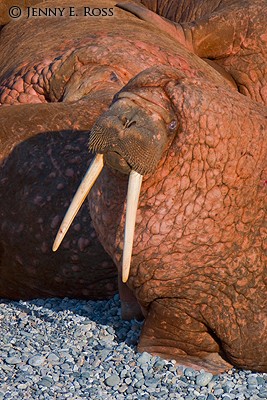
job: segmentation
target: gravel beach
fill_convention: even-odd
[[[209,400],[219,399],[258,400],[267,399],[267,373],[256,373],[249,371],[238,371],[233,369],[223,374],[215,376],[204,371],[197,371],[154,357],[147,353],[137,353],[136,346],[142,323],[135,321],[122,321],[120,317],[120,302],[117,294],[113,299],[106,301],[81,301],[66,299],[53,299],[12,302],[0,299],[0,400],[13,399],[111,399],[152,399]]]

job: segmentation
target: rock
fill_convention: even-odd
[[[7,357],[5,360],[6,363],[11,365],[15,365],[21,363],[21,359],[19,357],[15,356],[10,356],[12,357]]]
[[[194,369],[190,368],[186,368],[184,372],[184,375],[187,377],[195,377],[196,375],[196,371]]]
[[[54,353],[50,353],[48,357],[47,356],[47,361],[53,364],[57,364],[61,362],[60,361],[59,357],[55,354]]]
[[[151,379],[146,379],[145,381],[145,385],[148,387],[155,388],[159,385],[160,381],[158,379],[154,378],[149,378]]]
[[[213,374],[204,372],[205,373],[199,373],[201,374],[197,375],[196,380],[196,384],[200,386],[207,386],[212,379],[213,378]]]
[[[248,377],[247,381],[249,385],[256,385],[258,384],[257,377],[256,375],[252,375]]]
[[[264,386],[266,383],[263,377],[259,376],[257,376],[257,382],[258,386]]]
[[[118,375],[116,374],[112,374],[112,375],[108,377],[105,381],[106,385],[109,386],[113,387],[114,386],[119,384],[120,383],[120,379]]]
[[[48,387],[48,388],[52,386],[53,384],[53,379],[50,377],[46,376],[42,378],[38,383],[38,385],[45,386],[43,387]]]
[[[161,359],[157,360],[154,364],[154,368],[155,370],[159,370],[163,369],[163,368],[166,364],[167,363],[166,360]]]
[[[37,367],[43,365],[45,361],[45,357],[44,357],[40,355],[37,355],[32,357],[28,360],[28,364],[34,367]]]
[[[137,363],[138,363],[142,365],[142,364],[146,364],[146,363],[150,362],[151,357],[152,357],[149,353],[145,352],[143,352],[140,356],[139,358],[138,356]]]
[[[209,394],[207,398],[207,400],[216,400],[213,394]]]

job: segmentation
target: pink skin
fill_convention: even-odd
[[[179,121],[177,134],[171,137],[155,172],[144,178],[139,205],[129,288],[120,285],[123,313],[128,318],[141,316],[139,303],[146,320],[138,348],[200,368],[204,367],[218,373],[230,366],[219,354],[236,366],[266,371],[266,283],[263,266],[266,262],[264,250],[265,226],[264,203],[266,196],[266,149],[262,135],[266,128],[266,110],[236,93],[235,89],[259,102],[266,103],[266,34],[261,30],[265,23],[265,1],[255,1],[248,9],[224,8],[225,2],[220,2],[220,10],[211,16],[212,30],[208,16],[214,12],[214,1],[208,2],[211,8],[207,9],[203,2],[189,1],[190,5],[198,8],[182,18],[179,10],[176,15],[179,26],[166,25],[157,17],[157,32],[120,9],[109,23],[91,21],[89,34],[86,19],[70,19],[68,24],[51,18],[35,22],[21,19],[1,32],[1,103],[7,107],[1,107],[1,183],[7,186],[1,198],[0,295],[13,298],[60,295],[90,298],[113,294],[116,289],[114,266],[99,244],[89,214],[82,212],[57,255],[51,253],[52,241],[64,212],[83,172],[79,166],[86,167],[85,131],[90,129],[98,116],[106,109],[112,98],[129,80],[141,72],[128,87],[137,88],[150,84],[152,99],[154,87],[168,96]],[[127,177],[105,167],[89,199],[94,222],[103,245],[116,264],[120,275]],[[216,70],[225,71],[222,77],[198,57],[211,58]],[[253,28],[243,30],[254,10],[258,11]],[[168,31],[168,35],[158,30],[159,26]],[[16,46],[22,31],[23,42]],[[165,16],[163,0],[159,8]],[[84,2],[76,0],[77,6],[84,6]],[[155,18],[147,13],[149,23]],[[155,66],[166,65],[170,70]],[[196,15],[197,22],[190,24]]]
[[[220,358],[219,353],[231,363],[239,367],[263,371],[267,370],[266,313],[266,282],[264,276],[267,258],[264,249],[266,216],[264,209],[266,190],[260,183],[267,172],[267,148],[263,133],[267,130],[266,108],[233,91],[227,91],[223,86],[215,85],[205,79],[194,79],[181,72],[163,67],[154,67],[140,74],[122,90],[138,92],[148,87],[153,91],[153,78],[157,89],[161,87],[171,100],[179,121],[179,129],[175,136],[170,136],[169,143],[155,172],[144,177],[138,208],[130,278],[128,283],[146,314],[146,319],[138,348],[168,358],[175,358],[181,363],[218,372],[230,366]],[[101,242],[121,271],[125,201],[127,179],[118,172],[105,168],[94,187],[90,196],[90,212]],[[249,117],[244,118],[244,109]],[[255,331],[260,332],[256,338]]]
[[[88,36],[88,20],[83,18],[66,20],[49,18],[34,21],[21,19],[1,30],[0,51],[2,56],[0,73],[1,95],[0,119],[1,127],[0,153],[2,165],[0,179],[7,189],[1,193],[0,256],[0,296],[12,298],[30,298],[38,296],[61,296],[95,298],[110,297],[116,290],[116,273],[113,263],[94,237],[95,233],[90,223],[90,218],[83,210],[75,223],[83,229],[73,227],[58,253],[51,253],[52,243],[62,218],[88,162],[87,145],[84,141],[88,131],[97,118],[109,105],[113,96],[133,77],[143,70],[159,63],[179,67],[194,75],[196,70],[203,68],[216,79],[220,80],[216,73],[196,57],[192,57],[180,46],[163,33],[155,34],[151,27],[118,8],[113,19],[90,20],[90,32]],[[140,309],[130,291],[128,297],[126,285],[121,296],[126,303],[124,309],[129,310],[129,303],[134,302],[135,316],[140,317]],[[77,146],[74,132],[83,138]],[[23,33],[23,42],[18,47],[18,39]],[[55,151],[58,145],[62,152],[60,156]],[[77,5],[84,6],[83,2],[76,1]],[[12,207],[7,198],[13,198]],[[91,263],[93,253],[95,258]],[[130,317],[127,311],[125,317]]]
[[[0,153],[2,162],[0,181],[9,186],[1,198],[0,262],[1,267],[0,296],[15,298],[43,296],[60,296],[96,298],[112,294],[115,290],[113,265],[108,256],[103,254],[103,250],[99,246],[99,260],[94,261],[95,265],[106,265],[107,274],[90,263],[90,254],[101,244],[87,246],[86,235],[90,236],[94,231],[90,224],[90,218],[83,215],[78,216],[77,224],[83,227],[81,231],[73,229],[57,254],[52,254],[51,247],[58,227],[88,161],[86,157],[87,145],[76,146],[74,136],[69,141],[67,134],[50,137],[48,132],[53,132],[88,131],[99,114],[108,107],[114,95],[133,77],[146,68],[161,63],[185,70],[193,76],[203,69],[215,80],[222,81],[217,73],[196,57],[191,55],[162,32],[156,35],[151,26],[117,8],[113,19],[90,20],[90,32],[88,36],[88,20],[84,18],[67,20],[49,18],[34,21],[22,19],[5,27],[1,32],[0,51],[2,55],[0,72],[1,102],[4,107],[0,107],[1,125]],[[133,302],[134,316],[140,317],[140,310],[130,291],[128,299],[125,285],[122,295],[125,306],[125,317],[129,318],[129,304]],[[49,146],[57,147],[57,140],[67,160],[50,152]],[[82,154],[87,162],[83,162],[68,158],[71,151]],[[11,206],[5,199],[8,194],[16,200],[19,206]],[[29,150],[22,152],[28,145],[35,156],[29,163]],[[110,277],[112,284],[107,290],[105,277]],[[19,165],[22,173],[18,182],[18,173],[14,165]],[[33,183],[46,181],[48,185],[36,185],[33,189]],[[79,6],[84,7],[82,0],[76,1],[77,11]],[[23,32],[23,43],[16,43]],[[84,234],[85,224],[89,232]],[[82,266],[79,274],[76,268]],[[12,108],[10,104],[21,106]],[[17,48],[15,53],[9,49]],[[38,145],[42,151],[38,154]],[[58,269],[58,276],[53,272]]]
[[[1,132],[11,133],[4,121],[11,121],[14,134],[1,143],[3,160],[0,177],[1,187],[5,188],[0,194],[1,215],[0,230],[1,234],[0,251],[0,296],[13,299],[26,299],[40,297],[69,297],[99,299],[112,297],[117,292],[117,274],[115,266],[98,241],[88,213],[84,207],[77,218],[73,227],[57,254],[52,252],[52,243],[66,208],[90,160],[88,156],[87,147],[88,135],[85,128],[94,122],[96,117],[104,108],[100,101],[97,107],[94,101],[83,105],[78,105],[59,103],[47,108],[44,104],[19,106],[14,116],[11,107],[2,107],[1,112]],[[61,132],[54,131],[56,125],[61,126]],[[31,118],[25,120],[28,111]],[[93,111],[87,113],[90,106]],[[80,132],[81,127],[84,133]]]
[[[120,7],[133,13],[145,21],[153,22],[158,28],[166,32],[190,51],[205,60],[235,83],[238,90],[243,94],[262,104],[267,104],[267,67],[266,63],[267,53],[267,36],[265,30],[265,19],[267,11],[267,0],[240,1],[232,0],[223,0],[219,2],[215,0],[203,1],[189,0],[185,2],[178,2],[174,0],[160,0],[156,1],[140,0],[142,4],[158,14],[156,14],[137,4],[129,2],[118,3]],[[173,22],[160,18],[160,15],[169,19]]]

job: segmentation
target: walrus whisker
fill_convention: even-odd
[[[140,192],[143,176],[136,171],[132,170],[129,177],[127,194],[126,213],[125,227],[124,236],[123,257],[122,266],[122,280],[124,283],[127,282],[129,276],[131,260],[133,244],[135,226],[136,216]]]
[[[97,154],[90,165],[80,185],[77,190],[75,195],[71,203],[63,220],[59,229],[52,248],[53,252],[57,250],[66,234],[70,226],[78,212],[91,189],[102,170],[104,165],[103,154]]]

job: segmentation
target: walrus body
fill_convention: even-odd
[[[137,5],[122,5],[119,10],[111,0],[97,3],[98,8],[114,8],[114,15],[87,20],[82,14],[83,2],[76,1],[77,18],[25,19],[6,26],[1,33],[0,51],[3,55],[1,75],[1,164],[0,296],[10,298],[30,298],[38,296],[62,296],[92,298],[111,297],[117,289],[117,274],[128,286],[119,284],[126,317],[146,317],[138,348],[199,368],[207,368],[216,373],[233,366],[261,371],[267,371],[266,260],[266,138],[267,122],[265,80],[255,73],[249,73],[241,56],[242,74],[238,74],[239,52],[248,58],[250,65],[262,64],[266,47],[266,34],[257,35],[261,14],[258,0],[250,9],[252,28],[244,31],[245,24],[237,24],[223,42],[223,62],[220,57],[218,33],[227,32],[218,28],[219,22],[238,15],[238,2],[222,2],[220,9],[202,12],[200,21],[171,25]],[[89,196],[89,212],[85,207],[79,214],[58,253],[52,253],[52,244],[69,201],[92,158],[87,145],[89,138],[89,147],[105,165]],[[127,190],[128,173],[132,182],[138,178],[140,194],[136,218],[131,224],[132,234],[128,234],[128,221],[125,200],[133,197]],[[210,57],[218,66],[214,68],[200,58]],[[11,53],[20,32],[21,44],[15,53]],[[216,44],[216,54],[210,53],[209,43]],[[159,21],[160,31],[148,21]],[[68,0],[56,5],[70,6]],[[44,3],[46,7],[52,7],[52,3]]]
[[[9,23],[1,32],[0,51],[1,55],[0,92],[1,107],[0,111],[1,137],[0,145],[1,163],[1,182],[0,205],[1,214],[0,235],[0,296],[15,299],[45,296],[65,296],[83,298],[108,298],[117,291],[117,274],[115,266],[98,241],[88,212],[83,209],[62,248],[55,255],[51,250],[54,237],[65,210],[90,160],[87,150],[88,133],[95,120],[109,105],[114,94],[134,76],[148,67],[161,63],[188,69],[194,75],[201,67],[213,73],[203,62],[192,55],[163,33],[157,33],[152,26],[117,8],[112,1],[97,3],[97,7],[114,9],[114,16],[85,18],[83,14],[83,2],[76,1],[75,6],[78,17],[22,19]],[[57,6],[69,6],[70,2],[62,1]],[[41,7],[51,7],[55,4],[47,2]]]

